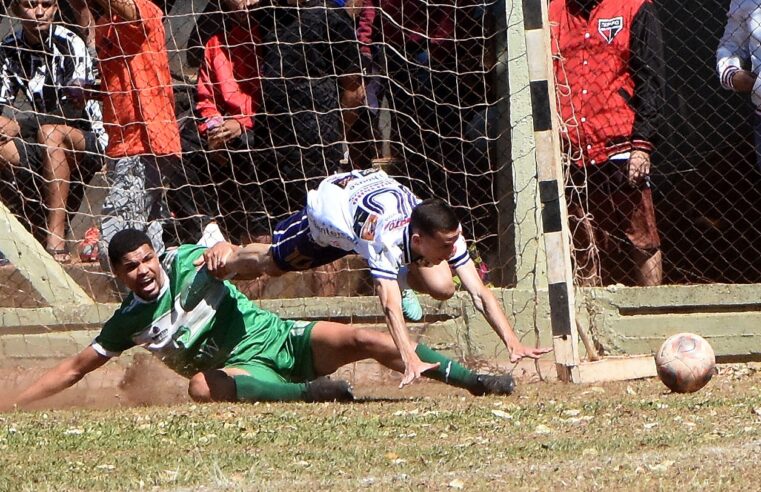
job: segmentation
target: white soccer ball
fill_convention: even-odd
[[[707,384],[713,376],[715,369],[715,355],[711,345],[703,338],[693,333],[680,333],[670,337],[664,342],[655,356],[655,361],[658,375],[661,381],[671,390],[678,393],[689,393],[697,391]]]

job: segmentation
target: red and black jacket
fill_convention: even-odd
[[[659,109],[663,107],[665,83],[661,27],[651,0],[602,0],[598,2],[579,0],[552,0],[549,9],[558,106],[561,119],[561,133],[573,160],[579,165],[604,163],[611,156],[633,150],[652,151],[660,119]]]

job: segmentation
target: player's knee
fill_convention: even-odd
[[[444,284],[435,286],[435,288],[430,289],[428,293],[430,296],[436,300],[443,301],[450,299],[455,294],[455,288],[454,284],[450,282],[449,284]]]
[[[64,144],[65,136],[61,126],[57,125],[43,125],[38,130],[37,137],[38,142],[50,146],[60,147]]]
[[[212,400],[211,393],[205,373],[197,373],[190,379],[188,387],[188,393],[191,399],[196,402],[211,402]]]

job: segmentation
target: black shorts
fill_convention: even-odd
[[[281,271],[300,271],[307,270],[331,263],[336,260],[348,255],[352,252],[329,246],[321,246],[314,241],[310,232],[308,217],[305,210],[302,210],[280,222],[276,225],[273,235],[271,253],[274,261]]]
[[[37,143],[36,132],[33,137],[27,136],[15,137],[12,139],[19,153],[20,161],[20,165],[36,173],[41,173],[45,149],[44,145]],[[87,168],[103,164],[102,158],[105,152],[101,147],[96,134],[91,131],[81,130],[85,138],[85,150],[81,161],[81,165]]]

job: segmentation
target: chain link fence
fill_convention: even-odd
[[[753,111],[747,94],[736,94],[722,87],[717,69],[717,49],[729,39],[740,39],[743,45],[734,50],[735,63],[751,69],[753,17],[760,8],[752,2],[699,2],[688,5],[670,1],[603,0],[598,2],[554,0],[549,5],[561,134],[567,173],[567,195],[574,243],[575,275],[577,285],[640,284],[758,283],[761,269],[757,264],[759,233],[759,173],[753,141]],[[649,179],[637,174],[643,152],[650,162]],[[739,29],[743,32],[724,35],[729,9],[734,12],[728,31]]]
[[[160,180],[147,186],[159,191],[162,199],[150,211],[150,219],[160,220],[166,245],[197,241],[210,220],[218,223],[224,235],[234,243],[267,242],[276,224],[303,207],[307,190],[314,189],[322,178],[339,171],[380,167],[409,186],[420,198],[441,197],[454,205],[484,280],[509,286],[514,244],[505,230],[498,230],[498,218],[512,201],[509,187],[497,184],[496,173],[508,173],[510,128],[500,127],[507,110],[507,94],[499,94],[495,65],[506,43],[504,3],[451,1],[439,3],[368,0],[318,0],[245,2],[236,0],[168,0],[157,3],[162,13],[169,67],[154,66],[171,74],[177,130],[180,137],[179,158],[158,164]],[[107,27],[86,27],[103,12],[98,1],[63,3],[50,20],[77,40],[43,45],[28,42],[23,33],[33,21],[23,18],[36,7],[55,9],[55,1],[8,1],[2,27],[8,35],[3,48],[5,121],[20,123],[11,144],[25,155],[3,155],[1,199],[60,263],[95,270],[92,240],[85,241],[102,220],[101,203],[110,188],[109,157],[124,156],[124,142],[133,137],[143,142],[134,146],[136,155],[151,155],[150,109],[135,108],[136,121],[123,124],[124,108],[108,109],[114,98],[105,85],[109,63],[134,47],[125,37],[124,46],[103,47],[99,31]],[[361,266],[343,262],[315,283],[350,285],[353,290],[322,288],[322,295],[368,293],[369,283],[336,281],[335,271],[354,271]],[[111,143],[95,146],[93,121],[102,119]],[[101,107],[94,120],[79,107],[86,100]],[[268,296],[304,295],[306,290],[282,288]],[[149,76],[132,65],[125,73],[136,78]],[[71,144],[71,128],[88,140]],[[44,125],[57,131],[58,139],[40,133]],[[92,59],[79,61],[82,46]],[[174,122],[160,122],[167,133]],[[74,74],[80,63],[86,73]]]

